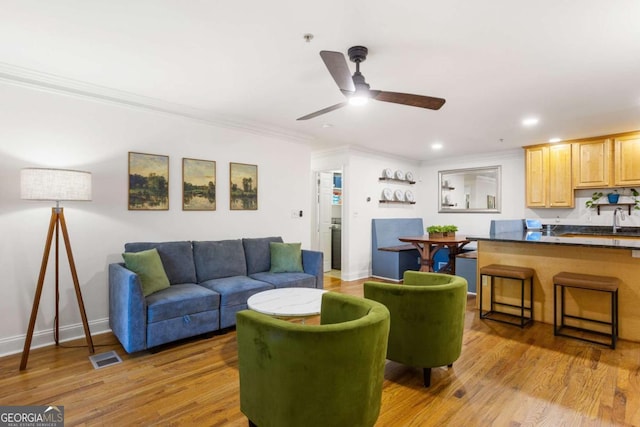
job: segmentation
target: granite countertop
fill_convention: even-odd
[[[636,227],[626,227],[616,233],[612,233],[612,227],[592,226],[562,225],[551,226],[550,230],[546,229],[539,231],[530,231],[501,233],[492,235],[466,236],[468,240],[481,240],[511,242],[519,242],[535,244],[553,244],[624,249],[640,249],[640,228]]]

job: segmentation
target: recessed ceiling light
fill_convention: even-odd
[[[556,143],[562,141],[562,139],[557,137],[556,137],[549,139],[548,142],[551,143]]]
[[[539,119],[534,117],[530,117],[523,120],[522,121],[522,125],[529,127],[538,124],[539,120]]]
[[[442,149],[443,145],[442,143],[435,143],[431,145],[431,148],[434,150],[438,150]]]
[[[322,123],[322,128],[330,128],[334,126],[330,123],[324,123],[323,125]]]

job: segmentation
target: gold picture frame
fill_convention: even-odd
[[[230,162],[230,210],[258,210],[258,166],[256,165]]]
[[[216,161],[211,161],[187,158],[183,158],[182,171],[183,193],[182,200],[182,209],[185,211],[216,211]]]
[[[129,178],[128,197],[128,210],[169,210],[169,156],[132,152],[128,152],[128,174]]]

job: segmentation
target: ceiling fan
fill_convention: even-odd
[[[356,72],[351,76],[345,57],[341,52],[327,51],[321,51],[320,55],[331,75],[342,93],[347,97],[348,100],[298,118],[297,120],[307,120],[335,110],[350,104],[360,105],[365,103],[369,99],[435,110],[440,109],[445,102],[445,99],[418,95],[376,90],[371,90],[364,77],[360,72],[360,63],[366,60],[368,49],[362,46],[355,46],[348,49],[349,59],[356,64]]]

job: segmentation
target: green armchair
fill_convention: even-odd
[[[388,309],[378,302],[328,291],[322,297],[320,325],[308,325],[289,322],[248,310],[238,312],[236,318],[240,384],[240,410],[248,417],[250,426],[268,427],[305,426],[373,426],[379,416],[390,318]]]
[[[461,353],[466,305],[467,281],[462,277],[444,274],[410,271],[405,271],[404,276],[404,284],[393,284],[370,281],[364,282],[364,297],[383,303],[389,310],[391,315],[391,322],[387,354],[387,359],[407,365],[422,368],[425,388],[430,386],[431,368],[445,366],[451,367],[454,361],[458,359]]]

